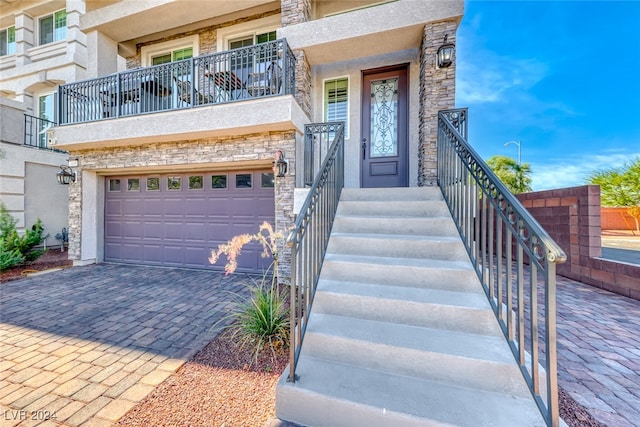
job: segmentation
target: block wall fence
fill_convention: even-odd
[[[518,198],[540,224],[567,254],[567,262],[557,266],[557,274],[575,280],[625,296],[640,300],[640,266],[608,260],[601,258],[601,211],[599,186],[587,185],[575,187],[527,193],[517,195]]]
[[[627,212],[628,208],[624,207],[601,207],[601,224],[602,230],[636,230],[635,222],[632,216]]]

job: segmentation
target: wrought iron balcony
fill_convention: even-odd
[[[24,145],[63,153],[66,151],[64,151],[49,147],[47,135],[47,130],[56,125],[55,122],[44,119],[26,114],[24,116],[25,120],[24,125]]]
[[[134,69],[98,78],[59,86],[58,92],[60,125],[72,124],[174,110],[178,110],[294,93],[295,83],[295,59],[284,38],[275,41],[154,66]]]

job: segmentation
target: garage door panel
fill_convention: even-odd
[[[122,200],[120,200],[108,199],[105,204],[105,214],[108,215],[121,215],[122,213]]]
[[[134,198],[128,198],[124,200],[122,205],[123,207],[123,215],[136,216],[140,216],[144,214],[144,204],[141,198],[136,197]]]
[[[164,200],[164,215],[169,216],[182,217],[184,214],[184,199],[182,198],[171,197]]]
[[[205,229],[205,225],[202,221],[201,223],[187,222],[184,227],[184,240],[187,242],[205,242],[205,235],[203,232]]]
[[[227,177],[226,188],[211,188],[212,176],[220,176],[221,172],[197,173],[204,176],[204,188],[195,190],[184,187],[179,190],[166,190],[166,180],[169,175],[163,175],[114,177],[114,179],[139,179],[144,183],[147,177],[161,177],[159,190],[148,190],[143,183],[139,192],[123,191],[105,193],[105,261],[187,267],[222,270],[224,266],[224,259],[212,267],[208,260],[211,251],[234,236],[245,233],[256,233],[260,224],[265,221],[274,222],[273,188],[264,188],[260,185],[262,172],[223,172]],[[258,243],[244,247],[239,260],[239,272],[264,272],[272,260],[261,258],[262,248]],[[190,174],[170,174],[171,177],[179,177],[183,184],[188,183]],[[236,183],[247,184],[247,175],[251,175],[251,188],[236,188]],[[237,174],[242,175],[239,182],[236,178]]]
[[[110,237],[116,237],[118,238],[122,236],[122,230],[121,226],[122,224],[116,220],[105,220],[105,238]]]
[[[184,265],[185,261],[184,252],[184,247],[180,245],[181,246],[176,246],[164,245],[164,258],[163,262],[167,265],[177,265],[179,266]]]
[[[125,239],[130,239],[132,238],[138,240],[144,237],[144,232],[143,223],[138,221],[135,222],[129,221],[124,223],[122,227],[122,237]]]
[[[145,221],[143,225],[144,233],[144,239],[162,239],[164,234],[164,227],[162,223],[158,221]]]
[[[141,255],[143,254],[142,248],[142,244],[138,244],[124,243],[122,250],[122,257],[130,261],[139,262],[143,260]]]
[[[162,264],[163,260],[164,251],[162,245],[153,245],[145,244],[143,250],[143,259],[144,263],[153,263]]]
[[[164,223],[164,228],[165,232],[164,237],[167,240],[175,240],[182,241],[183,237],[183,222],[168,222],[168,221]]]

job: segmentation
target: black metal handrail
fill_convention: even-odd
[[[556,316],[556,264],[566,262],[566,254],[512,194],[467,142],[467,109],[440,111],[438,117],[437,168],[438,182],[470,257],[502,330],[533,396],[547,424],[551,426],[559,426],[557,375]],[[525,268],[528,269],[529,282],[525,280]],[[538,287],[539,277],[545,286]],[[544,299],[539,305],[538,299]]]
[[[98,78],[61,85],[58,89],[58,105],[60,125],[79,123],[174,110],[288,94],[295,94],[295,58],[285,39],[279,40],[154,66],[129,70]]]
[[[66,152],[64,151],[49,147],[47,135],[47,130],[57,124],[53,121],[26,114],[24,114],[24,138],[23,143],[24,145],[57,152],[64,153]]]
[[[344,122],[312,124],[305,126],[305,135],[309,137],[320,136],[325,139],[328,135],[334,136],[331,145],[301,209],[293,230],[288,236],[287,243],[291,248],[290,316],[290,370],[288,379],[291,383],[296,381],[296,367],[322,265],[344,182]]]

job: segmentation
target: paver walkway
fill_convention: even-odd
[[[238,293],[247,292],[241,274],[225,277],[222,273],[103,264],[69,269],[0,285],[0,426],[66,425],[73,426],[110,426],[218,334],[213,326],[226,312],[230,304],[229,291]]]
[[[557,324],[558,346],[558,371],[559,385],[588,410],[594,418],[606,425],[613,427],[640,426],[640,301],[632,299],[558,276],[557,281]]]

